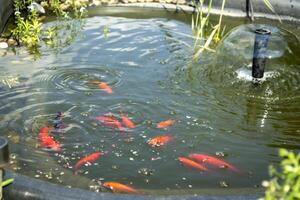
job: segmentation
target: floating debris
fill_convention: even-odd
[[[9,87],[10,88],[14,87],[20,84],[19,78],[18,77],[9,75],[10,76],[3,76],[1,79],[1,81],[4,85]]]
[[[217,152],[214,154],[220,157],[226,157],[227,155],[227,153],[220,151],[218,152]]]
[[[154,174],[155,170],[153,169],[146,168],[142,168],[138,170],[138,173],[146,176],[150,176]]]
[[[224,188],[228,188],[229,186],[229,184],[228,183],[224,181],[220,181],[219,183],[220,187]]]

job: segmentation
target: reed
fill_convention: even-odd
[[[222,36],[223,33],[221,24],[222,22],[222,18],[226,0],[222,0],[222,5],[221,12],[219,17],[218,24],[215,25],[210,22],[211,10],[213,6],[213,0],[209,0],[208,3],[207,10],[204,10],[204,8],[205,0],[199,0],[199,2],[195,2],[195,0],[193,0],[193,4],[195,8],[195,12],[192,16],[192,25],[191,23],[193,38],[194,36],[194,54],[193,59],[197,60],[202,53],[206,50],[213,51],[210,47],[213,42],[217,44]]]
[[[192,35],[194,39],[194,52],[193,59],[198,60],[201,54],[206,50],[213,52],[215,52],[214,48],[223,37],[225,31],[226,25],[222,26],[223,15],[226,3],[226,0],[222,0],[222,4],[218,22],[217,24],[212,24],[210,20],[211,12],[213,5],[213,0],[200,0],[197,2],[194,0],[192,0],[192,3],[195,8],[195,12],[192,16],[191,25],[192,31]],[[272,11],[276,15],[277,15],[280,22],[282,21],[272,5],[269,0],[262,0],[268,9]]]

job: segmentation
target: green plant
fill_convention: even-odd
[[[25,17],[21,17],[21,13],[18,9],[15,13],[15,18],[16,26],[14,30],[12,30],[12,34],[22,43],[29,47],[37,46],[40,40],[39,35],[41,31],[41,23],[39,22],[37,14],[35,10],[34,9],[30,11],[30,12],[26,19],[23,18]]]
[[[56,27],[50,28],[43,30],[36,8],[33,5],[33,0],[14,0],[15,22],[15,27],[12,31],[12,35],[22,44],[30,48],[30,52],[37,52],[38,47],[42,36],[45,35],[47,40],[46,44],[53,44],[51,42],[56,35]],[[60,20],[70,20],[69,14],[72,14],[76,19],[80,19],[84,16],[85,12],[85,5],[82,1],[78,0],[45,0],[41,3],[46,6],[48,11],[52,11]]]
[[[224,34],[226,26],[222,27],[222,22],[223,14],[226,2],[226,0],[222,0],[222,4],[218,22],[218,24],[214,25],[210,23],[211,11],[213,7],[213,0],[197,0],[199,1],[192,0],[192,3],[195,8],[195,14],[192,15],[192,21],[191,25],[192,29],[192,33],[194,38],[194,57],[193,55],[194,60],[198,59],[201,54],[206,50],[213,52],[215,51],[211,48],[212,44],[216,44],[220,41]],[[274,7],[272,5],[269,0],[262,0],[265,4],[267,8],[269,8],[272,12],[278,16],[279,21],[281,21],[280,18],[275,11]],[[207,10],[203,9],[206,2],[207,4]]]
[[[210,21],[211,10],[213,6],[212,2],[214,1],[210,0],[209,0],[207,8],[206,15],[204,13],[204,8],[205,0],[201,0],[197,2],[193,0],[193,4],[195,8],[195,13],[197,13],[192,16],[192,25],[191,23],[192,31],[193,35],[195,39],[194,46],[194,54],[193,58],[198,59],[201,53],[205,50],[214,51],[214,50],[210,48],[210,47],[213,42],[217,44],[222,36],[223,32],[223,30],[221,34],[221,26],[223,13],[226,1],[227,0],[222,0],[222,6],[218,24],[216,25],[211,24]]]
[[[262,186],[266,187],[265,196],[259,200],[295,200],[300,199],[300,154],[297,155],[290,151],[283,149],[279,149],[279,156],[283,158],[280,164],[281,171],[275,170],[277,169],[270,165],[269,172],[271,177],[271,181],[264,181]]]

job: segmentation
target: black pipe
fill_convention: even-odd
[[[271,33],[269,30],[265,29],[257,29],[255,32],[255,40],[253,57],[252,70],[252,74],[253,78],[263,78],[266,61],[266,56],[267,48],[269,37]]]
[[[254,16],[253,11],[254,13],[253,8],[252,1],[250,0],[246,0],[246,14],[248,18],[252,21],[254,21]]]

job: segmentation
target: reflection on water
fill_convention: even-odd
[[[195,192],[198,188],[214,188],[227,187],[234,188],[257,187],[267,176],[267,165],[276,160],[277,148],[282,147],[299,150],[300,112],[299,86],[300,60],[294,55],[299,55],[299,42],[289,32],[270,26],[274,33],[270,39],[269,56],[266,68],[266,79],[257,86],[247,79],[254,37],[251,29],[262,25],[240,26],[231,31],[218,47],[216,53],[206,52],[200,59],[199,63],[192,63],[193,51],[189,25],[179,21],[161,18],[135,19],[116,17],[93,17],[87,19],[80,38],[54,52],[46,47],[41,46],[41,59],[34,61],[20,48],[18,55],[8,54],[0,59],[0,68],[10,76],[18,77],[18,84],[7,87],[3,84],[0,91],[1,133],[11,141],[12,161],[10,168],[26,175],[74,187],[89,188],[95,191],[105,190],[98,184],[107,181],[115,181],[127,184],[139,189],[153,190],[174,190]],[[224,169],[214,169],[210,172],[201,172],[187,168],[179,162],[178,157],[186,157],[193,153],[202,153],[216,156],[240,169],[243,173],[237,173]],[[57,112],[63,112],[59,127],[48,132],[53,139],[61,144],[61,151],[56,152],[40,147],[39,136],[40,128],[57,124]],[[108,120],[122,120],[121,111],[137,126],[132,128],[119,129],[115,122],[99,122],[99,116],[112,117]],[[146,143],[152,138],[165,135],[171,135],[173,140],[160,147],[152,147]],[[74,165],[85,156],[98,151],[104,152],[103,156],[81,165],[74,175]],[[94,81],[104,82],[112,88],[114,94],[107,94]],[[169,119],[176,120],[174,124],[162,129],[156,127],[158,123]],[[109,34],[102,33],[105,27],[109,29]]]

